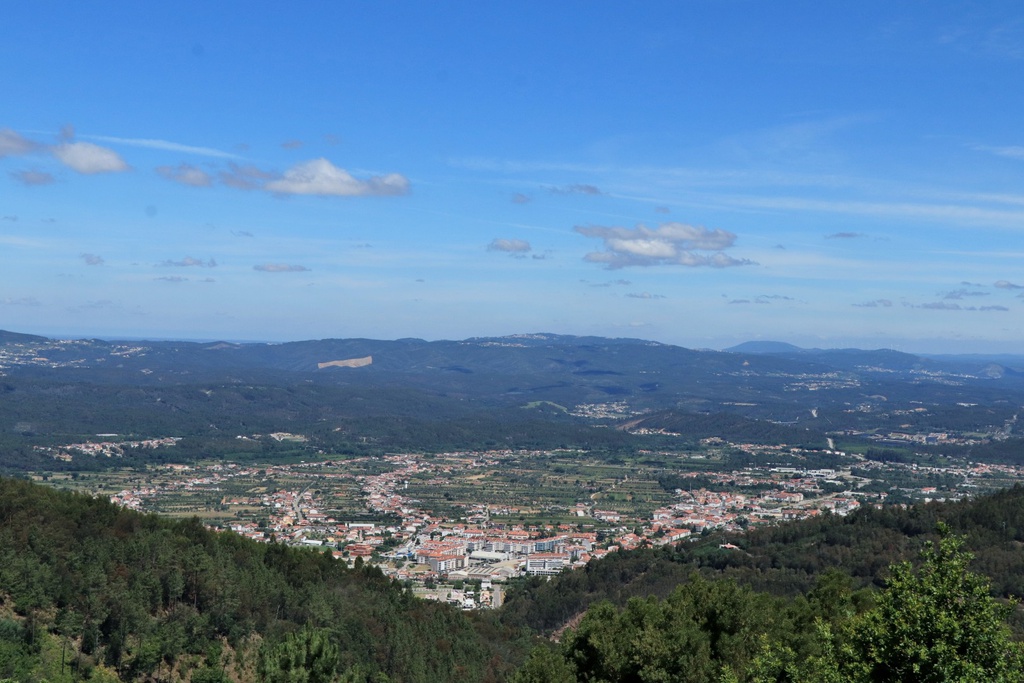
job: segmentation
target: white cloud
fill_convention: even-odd
[[[207,173],[201,169],[190,164],[183,163],[176,167],[170,166],[161,166],[156,168],[157,173],[166,179],[185,185],[195,187],[209,187],[212,183],[212,177]]]
[[[582,235],[603,240],[605,251],[587,253],[583,259],[590,262],[603,264],[610,269],[634,266],[679,265],[691,267],[706,266],[719,268],[753,264],[747,259],[737,259],[725,254],[722,250],[732,247],[736,238],[735,234],[722,230],[671,222],[652,229],[642,225],[632,228],[593,226],[577,226],[573,229]]]
[[[25,170],[23,171],[11,172],[11,176],[16,180],[26,186],[38,186],[51,184],[56,180],[52,174],[45,172],[33,170]]]
[[[1017,289],[1024,289],[1024,285],[1016,284],[1006,280],[1000,280],[994,283],[995,288],[1016,290]]]
[[[112,150],[86,142],[66,142],[51,148],[52,153],[63,163],[74,171],[84,174],[91,174],[126,171],[129,167],[119,155]]]
[[[486,247],[490,251],[499,251],[509,253],[526,253],[531,251],[532,247],[527,241],[516,239],[508,239],[496,238]]]
[[[38,144],[25,138],[13,130],[9,129],[0,129],[0,159],[9,156],[17,156],[26,154],[36,150],[39,146]]]
[[[311,269],[301,265],[277,264],[267,263],[269,264],[259,264],[253,266],[254,270],[265,272],[305,272]]]
[[[236,189],[249,190],[262,188],[265,182],[273,177],[273,175],[252,165],[240,165],[233,163],[228,163],[229,170],[220,172],[219,177],[223,184]]]
[[[378,196],[407,194],[409,190],[409,180],[402,175],[395,173],[363,179],[356,178],[343,169],[336,167],[324,157],[299,164],[286,171],[283,177],[266,183],[264,189],[271,192],[282,194],[320,195],[329,196]]]
[[[80,255],[86,265],[92,266],[103,265],[104,263],[104,258],[98,255],[89,253],[84,253]]]

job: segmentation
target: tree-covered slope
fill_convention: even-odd
[[[214,533],[195,521],[173,521],[120,509],[104,501],[10,479],[0,479],[0,680],[28,681],[85,679],[132,680],[293,680],[277,676],[300,656],[336,677],[412,682],[501,680],[505,671],[519,661],[515,643],[492,632],[484,638],[466,615],[445,605],[420,600],[373,568],[352,568],[321,553],[274,544],[259,544],[230,533]]]
[[[811,590],[824,572],[835,569],[851,577],[855,587],[882,586],[891,564],[913,558],[927,541],[937,540],[935,530],[940,521],[966,536],[969,549],[975,554],[973,568],[990,579],[995,597],[1024,596],[1024,487],[1015,487],[995,494],[957,503],[933,503],[908,507],[865,508],[845,517],[830,515],[753,530],[743,534],[714,533],[697,541],[651,549],[613,553],[579,571],[562,574],[550,580],[524,580],[507,598],[501,617],[510,625],[522,625],[546,633],[562,628],[592,604],[605,600],[622,606],[632,597],[667,596],[695,572],[709,579],[732,579],[745,586],[778,596],[793,597]]]
[[[951,534],[947,526],[939,525],[940,540],[925,545],[917,569],[909,561],[893,565],[884,589],[872,595],[851,592],[848,578],[835,571],[823,574],[810,592],[792,599],[775,598],[728,580],[709,581],[696,574],[665,598],[631,598],[622,609],[606,601],[593,606],[556,646],[538,646],[513,683],[552,683],[660,681],[680,683],[1016,683],[1024,679],[1024,647],[1013,639],[1006,620],[1015,608],[992,598],[986,578],[968,569],[971,555],[962,548],[963,539]]]

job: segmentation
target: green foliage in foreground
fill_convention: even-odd
[[[574,595],[597,595],[616,583],[629,587],[643,577],[663,595],[595,602],[555,646],[547,642],[526,658],[524,610],[472,617],[439,604],[422,601],[369,566],[352,569],[318,552],[250,542],[233,534],[208,531],[196,521],[176,521],[124,511],[104,501],[18,481],[0,479],[0,682],[122,682],[235,683],[411,683],[422,682],[613,683],[628,681],[659,683],[857,683],[1024,680],[1024,658],[1005,623],[1014,607],[991,598],[989,581],[971,570],[962,539],[944,529],[923,551],[920,565],[894,562],[882,592],[863,587],[864,581],[837,570],[815,571],[809,588],[767,594],[754,581],[739,580],[781,563],[787,550],[799,566],[805,553],[830,554],[869,534],[886,543],[943,514],[977,541],[1016,538],[1024,533],[1024,489],[1015,489],[969,503],[907,510],[908,518],[884,511],[763,530],[746,539],[747,550],[720,555],[714,542],[692,544],[696,553],[712,552],[703,562],[690,562],[682,549],[623,554],[544,584],[567,593],[568,578],[594,590]],[[530,582],[515,601],[549,596]],[[1008,571],[1017,565],[1001,555],[982,565]],[[573,606],[560,603],[554,617]]]
[[[500,616],[508,626],[523,625],[550,636],[594,604],[606,600],[622,608],[631,597],[667,597],[695,571],[707,579],[733,578],[740,585],[781,597],[795,598],[807,594],[828,571],[840,571],[851,579],[854,588],[881,587],[890,567],[918,557],[927,541],[938,542],[937,525],[944,520],[958,534],[963,535],[974,556],[971,568],[992,581],[992,594],[997,597],[1024,596],[1024,487],[1018,486],[966,501],[922,504],[905,508],[890,506],[878,509],[868,505],[845,517],[824,514],[811,519],[750,530],[743,534],[716,534],[672,547],[612,553],[600,562],[590,563],[584,569],[552,577],[550,581],[531,579],[520,581],[510,590]],[[1024,636],[1024,610],[1016,611],[1013,628]],[[719,547],[726,542],[739,546],[739,551]]]
[[[940,542],[926,546],[921,567],[915,571],[909,562],[893,566],[891,577],[873,606],[856,613],[854,597],[837,574],[825,575],[810,595],[785,603],[725,581],[706,581],[696,576],[664,600],[634,598],[621,610],[605,602],[590,608],[576,629],[568,632],[557,648],[539,647],[515,676],[514,683],[612,683],[636,681],[694,683],[1008,683],[1024,680],[1024,647],[1012,641],[1006,619],[1014,608],[990,598],[988,581],[967,569],[972,556],[962,549],[963,539],[952,535],[943,527]]]
[[[231,533],[214,533],[195,521],[175,521],[120,509],[105,501],[14,480],[0,479],[0,681],[22,682],[88,680],[133,681],[251,682],[373,681],[377,682],[498,681],[521,660],[524,648],[502,631],[482,635],[467,615],[448,606],[419,599],[369,566],[352,569],[320,552],[253,542]]]

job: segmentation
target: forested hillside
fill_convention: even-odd
[[[1024,679],[1024,647],[1013,641],[1005,620],[1015,608],[992,599],[986,578],[969,570],[970,554],[962,550],[962,540],[940,524],[940,539],[923,547],[919,569],[907,562],[894,565],[884,590],[876,594],[852,593],[847,578],[835,571],[822,574],[813,590],[794,599],[774,598],[728,580],[709,581],[695,574],[666,598],[633,598],[620,610],[607,601],[592,607],[556,645],[538,647],[515,677],[515,683],[549,683],[659,681],[678,683],[947,683],[1014,683]]]
[[[522,582],[506,602],[502,619],[550,634],[578,616],[591,604],[606,600],[622,606],[632,597],[666,597],[695,572],[708,580],[729,579],[752,589],[781,597],[795,597],[811,591],[824,573],[834,569],[848,576],[854,588],[883,586],[891,564],[914,558],[927,541],[937,541],[936,526],[942,521],[964,536],[975,557],[972,568],[991,579],[993,595],[1000,597],[1024,596],[1024,488],[1016,487],[988,496],[956,503],[933,503],[909,507],[864,508],[846,517],[831,515],[752,530],[743,534],[713,533],[695,542],[613,554],[580,570],[555,577],[550,581],[535,579]]]
[[[275,544],[258,544],[231,533],[214,533],[195,521],[178,522],[119,509],[107,502],[10,479],[0,479],[0,680],[26,681],[116,680],[267,681],[498,681],[520,660],[519,645],[504,634],[480,633],[466,615],[445,605],[419,600],[371,567],[352,569],[322,553]],[[286,672],[293,668],[322,672],[309,678],[293,678]]]
[[[735,535],[714,535],[675,547],[616,553],[581,570],[514,586],[504,609],[472,615],[419,599],[375,569],[358,565],[353,569],[321,552],[252,542],[230,533],[214,533],[195,521],[174,521],[120,509],[105,501],[9,479],[0,479],[0,680],[256,682],[423,681],[612,681],[1015,680],[1019,654],[1006,623],[1019,621],[1019,610],[996,600],[1024,592],[1024,489],[1016,488],[970,502],[862,511],[844,518],[831,516]],[[903,615],[907,601],[926,588],[934,598],[905,640],[885,647],[910,648],[916,639],[962,638],[950,657],[930,660],[929,666],[948,672],[966,662],[990,678],[906,678],[906,671],[870,677],[887,663],[871,659],[871,649]],[[973,619],[970,633],[941,622],[951,605],[965,606],[957,619]],[[542,645],[526,657],[540,635],[559,634],[557,646]],[[989,644],[979,660],[974,634]],[[960,549],[960,534],[966,538],[975,560]]]

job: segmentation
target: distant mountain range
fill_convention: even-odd
[[[1024,403],[1024,357],[1003,358],[1000,364],[987,357],[928,357],[889,350],[805,349],[778,342],[749,342],[724,351],[695,350],[644,340],[537,334],[474,338],[458,341],[335,339],[281,343],[208,343],[165,341],[54,340],[39,336],[0,331],[0,372],[10,381],[16,378],[139,386],[266,383],[414,389],[446,400],[467,401],[482,408],[531,406],[553,404],[569,410],[582,404],[621,403],[628,412],[675,409],[696,413],[728,412],[781,422],[815,422],[812,410],[848,410],[860,405],[886,403],[891,407],[914,401],[929,405]]]
[[[1010,366],[1024,370],[1024,355],[1006,354],[912,354],[886,349],[867,351],[855,348],[833,349],[806,349],[785,342],[769,341],[750,341],[725,349],[728,352],[767,355],[790,356],[821,356],[834,357],[842,355],[863,358],[867,354],[890,354],[917,359],[928,359],[941,362],[951,367],[973,368],[995,364]]]

